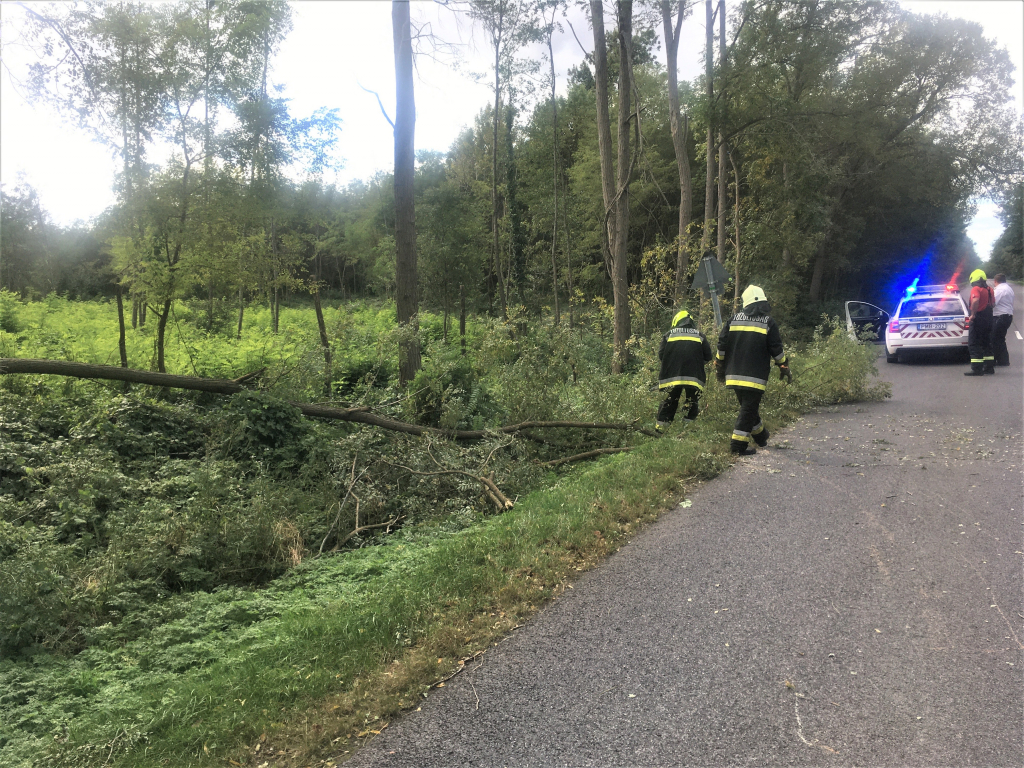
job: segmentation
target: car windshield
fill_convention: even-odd
[[[955,297],[936,297],[907,300],[903,305],[900,312],[900,317],[907,318],[955,315],[963,316],[964,312],[960,301]]]

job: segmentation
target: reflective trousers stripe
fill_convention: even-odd
[[[735,377],[727,377],[725,385],[728,387],[742,387],[762,390],[766,390],[766,380],[757,379],[745,377],[741,378]]]
[[[668,379],[659,380],[659,389],[664,389],[682,385],[692,386],[703,392],[704,387],[703,383],[698,379],[694,377],[676,377]]]

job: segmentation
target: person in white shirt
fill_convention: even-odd
[[[1013,311],[1014,293],[1011,287],[1006,281],[1006,275],[1001,273],[994,276],[995,285],[994,290],[993,324],[991,334],[991,347],[997,366],[1009,366],[1009,356],[1006,341],[1006,336],[1013,319]]]

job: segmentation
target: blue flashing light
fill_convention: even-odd
[[[908,288],[906,288],[904,295],[904,300],[908,299],[916,293],[918,283],[920,279],[920,275],[916,277]]]

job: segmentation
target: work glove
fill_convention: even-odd
[[[723,361],[715,360],[714,365],[716,378],[719,383],[725,383],[726,379],[726,375],[725,366]]]
[[[779,365],[780,376],[780,380],[786,380],[788,385],[792,383],[792,375],[788,365]]]

